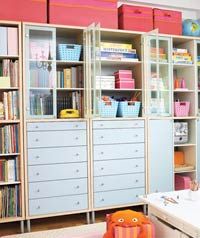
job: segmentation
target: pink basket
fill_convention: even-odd
[[[189,115],[190,102],[184,101],[180,102],[174,102],[174,115],[178,117],[187,116]]]

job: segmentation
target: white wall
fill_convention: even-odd
[[[193,19],[197,19],[200,18],[200,0],[159,0],[119,0],[119,5],[121,5],[123,3],[131,4],[136,5],[149,5],[155,7],[171,9],[179,10],[182,11],[183,15],[183,19],[189,18]]]

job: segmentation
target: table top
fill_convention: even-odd
[[[156,209],[161,213],[159,214],[164,214],[169,215],[171,224],[176,221],[177,221],[181,222],[182,226],[187,226],[192,227],[195,231],[196,233],[200,234],[200,190],[196,191],[195,191],[191,193],[191,190],[182,190],[178,191],[169,192],[161,193],[155,193],[147,195],[141,196],[140,199],[151,207]],[[178,202],[177,203],[169,202],[164,202],[167,200],[163,198],[171,198]]]

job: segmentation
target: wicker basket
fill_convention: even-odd
[[[81,50],[82,46],[77,44],[58,44],[58,52],[57,50],[58,54],[57,57],[59,60],[74,61],[79,61],[80,59]]]

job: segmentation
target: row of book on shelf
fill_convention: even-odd
[[[19,128],[18,124],[13,124],[15,125],[2,125],[0,128],[0,154],[18,153],[19,149],[18,146],[19,132]]]
[[[10,182],[19,181],[19,177],[18,162],[18,157],[16,157],[12,159],[11,158],[7,159],[1,159],[0,162],[0,182]]]
[[[21,204],[20,193],[20,189],[19,185],[12,185],[8,186],[1,186],[0,189],[0,218],[13,217],[21,216]]]
[[[18,95],[18,91],[9,91],[7,92],[3,92],[2,97],[2,101],[0,101],[0,120],[15,120],[19,118],[19,110]]]
[[[83,67],[81,66],[75,66],[77,67],[66,68],[62,70],[58,70],[57,73],[57,87],[60,88],[83,88]]]
[[[18,87],[19,81],[19,64],[18,60],[13,60],[15,61],[8,59],[3,59],[0,63],[0,88]]]

